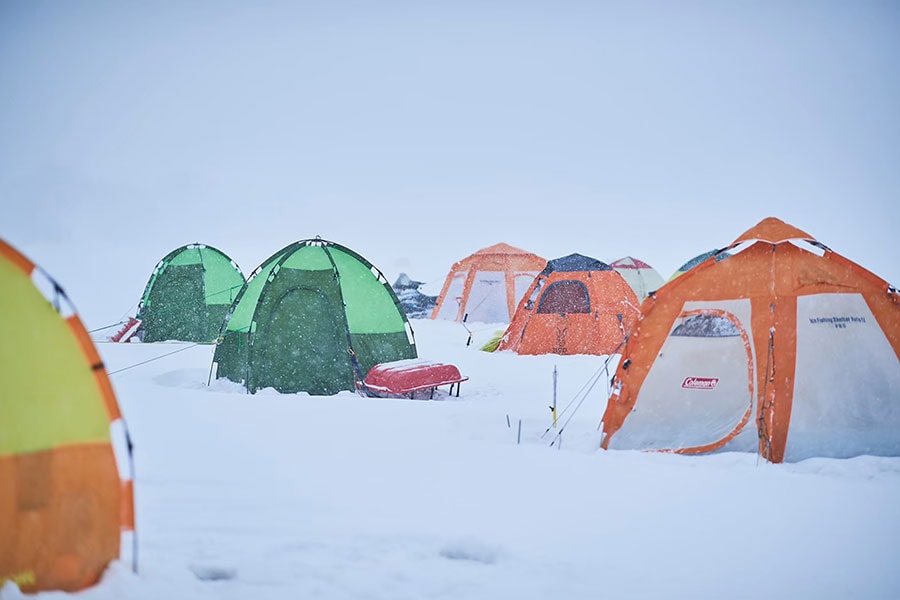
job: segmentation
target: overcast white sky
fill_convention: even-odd
[[[233,256],[248,273],[273,251],[295,240],[320,235],[356,249],[393,278],[402,270],[419,280],[441,280],[453,261],[500,240],[552,258],[577,251],[609,262],[628,253],[654,264],[664,277],[697,252],[725,245],[765,216],[778,216],[894,283],[900,283],[895,234],[900,218],[900,5],[893,2],[361,2],[20,2],[0,3],[0,234],[29,253],[57,243],[72,256],[93,254],[112,243],[121,256],[131,256],[144,283],[157,259],[186,242],[207,242]]]

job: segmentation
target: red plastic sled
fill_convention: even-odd
[[[130,317],[120,330],[115,333],[109,340],[113,342],[128,342],[137,331],[138,328],[142,321],[137,319],[134,317]]]
[[[434,392],[441,385],[450,385],[449,395],[453,395],[455,385],[457,398],[461,382],[468,380],[468,377],[463,377],[456,366],[423,359],[408,359],[378,364],[370,369],[363,382],[357,382],[358,389],[370,396],[407,396],[412,399],[417,391],[430,390],[430,398],[434,398]]]

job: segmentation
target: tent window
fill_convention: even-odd
[[[736,325],[728,319],[720,316],[712,315],[699,315],[689,318],[675,328],[671,334],[672,336],[717,338],[724,337],[735,337],[741,335]]]
[[[514,284],[515,298],[516,304],[527,293],[532,283],[535,279],[537,273],[516,273],[514,276]],[[533,301],[534,297],[531,297],[532,305],[526,309],[531,310],[533,307]]]
[[[531,294],[527,300],[525,306],[525,310],[533,310],[537,299],[540,294],[540,292],[543,288],[543,285],[546,279],[540,278],[537,281]]]
[[[550,285],[542,295],[537,313],[558,313],[562,314],[577,313],[590,313],[589,295],[586,286],[580,281],[560,281]]]

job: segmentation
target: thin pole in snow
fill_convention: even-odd
[[[508,428],[511,428],[510,419],[508,414],[506,414],[506,420]]]
[[[466,322],[468,317],[468,313],[466,313],[463,318],[461,323],[468,334],[468,338],[466,344],[467,347],[471,345],[473,338],[472,331],[467,327]]]
[[[520,444],[521,438],[521,434],[522,422],[519,418],[518,422],[517,445]]]
[[[208,378],[207,387],[211,386],[211,380],[213,375],[213,371],[216,365],[215,361],[212,361],[210,367]]]
[[[557,390],[558,372],[557,367],[558,366],[554,365],[553,376],[553,402],[551,408],[553,420],[553,427],[556,428],[557,424]]]

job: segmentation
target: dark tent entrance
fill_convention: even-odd
[[[202,280],[203,268],[200,264],[180,267],[181,271],[178,275],[159,280],[153,290],[153,303],[155,311],[144,310],[141,339],[148,342],[170,339],[179,340],[212,340],[215,336],[215,329],[209,326],[210,319],[203,289],[197,282]],[[221,318],[216,328],[221,324]]]
[[[590,313],[590,303],[587,288],[582,282],[568,280],[553,283],[546,289],[541,297],[537,312],[542,313],[572,314],[577,313]]]
[[[315,275],[327,275],[318,287],[303,287],[295,285],[283,291],[271,302],[264,300],[258,310],[257,335],[268,340],[265,344],[252,346],[250,351],[251,371],[254,375],[250,385],[256,388],[259,381],[277,389],[286,387],[291,381],[312,395],[329,395],[353,387],[353,368],[347,348],[348,329],[343,313],[339,287],[329,273],[321,272]],[[343,377],[335,377],[333,373],[343,373]],[[279,281],[278,287],[287,282]]]

